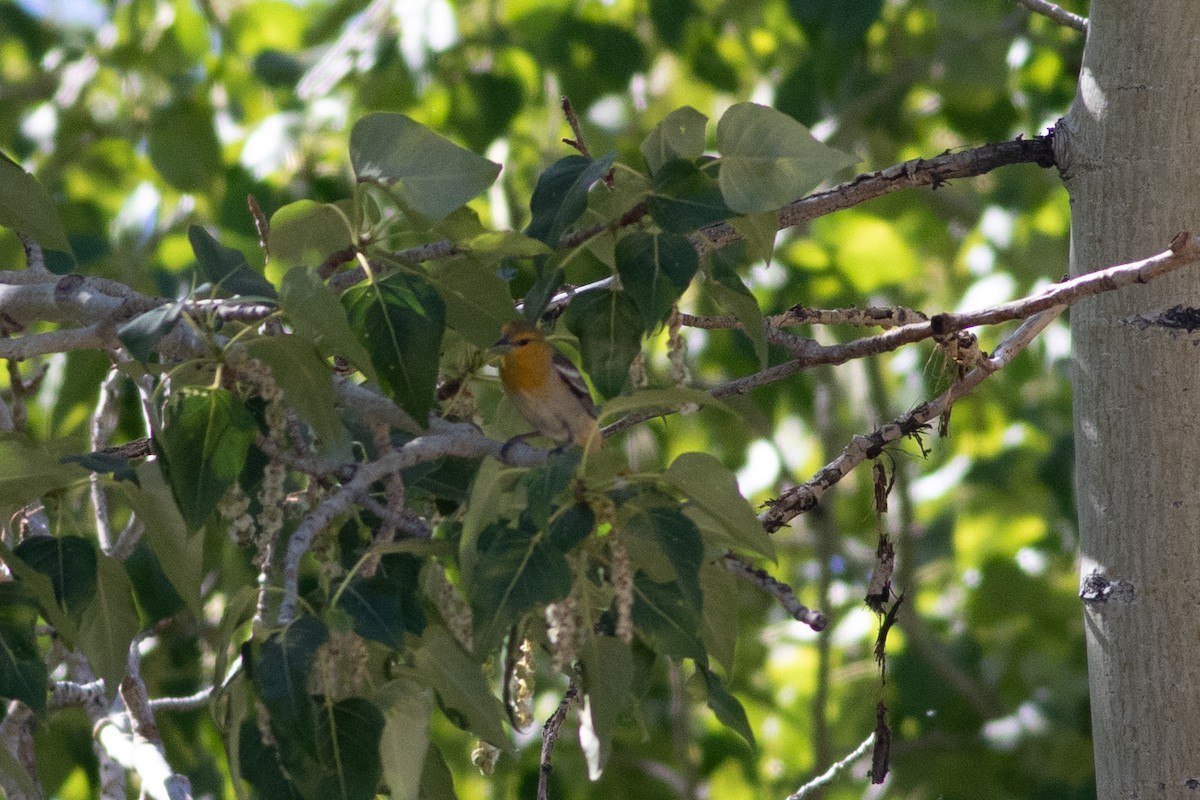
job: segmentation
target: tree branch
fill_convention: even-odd
[[[563,698],[555,712],[547,720],[543,728],[539,775],[538,781],[537,800],[548,800],[548,779],[552,769],[552,759],[554,747],[561,727],[566,718],[568,712],[578,695],[578,685],[572,680]]]
[[[1088,19],[1068,11],[1047,0],[1015,0],[1033,12],[1043,15],[1061,25],[1072,28],[1086,34],[1088,29]]]
[[[847,769],[866,754],[875,741],[875,735],[873,731],[857,748],[841,760],[835,763],[823,774],[803,785],[795,792],[788,796],[786,800],[801,800],[821,788],[829,784],[841,773]]]
[[[735,576],[750,583],[778,600],[792,618],[805,624],[817,632],[824,630],[828,623],[826,617],[819,611],[807,608],[798,600],[792,587],[776,579],[763,570],[754,567],[732,553],[726,553],[719,562],[723,568]]]

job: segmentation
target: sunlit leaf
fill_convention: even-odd
[[[362,118],[353,126],[350,139],[351,162],[358,180],[376,182],[393,188],[407,206],[432,222],[439,220],[488,188],[499,174],[500,166],[457,145],[401,113],[374,113]]]
[[[318,451],[350,461],[350,439],[334,407],[335,396],[330,368],[311,343],[305,339],[293,336],[273,336],[253,339],[246,344],[247,352],[270,367],[272,376],[282,391],[286,404],[295,410],[302,419],[310,425],[318,440]]]
[[[664,473],[664,479],[719,524],[724,536],[719,544],[774,559],[774,547],[768,535],[751,508],[738,489],[736,478],[716,457],[704,452],[688,452],[680,455]]]
[[[380,739],[380,749],[383,777],[393,800],[418,800],[430,746],[429,735],[429,724],[434,705],[432,690],[411,680],[400,679],[389,682],[380,692],[379,704],[382,709],[385,723]]]
[[[722,157],[718,181],[726,203],[736,212],[745,214],[775,210],[800,197],[843,168],[856,164],[858,159],[818,142],[807,128],[781,111],[752,103],[739,103],[729,107],[717,125],[717,145]]]
[[[101,555],[96,566],[96,591],[81,617],[78,628],[78,644],[97,676],[104,679],[110,697],[114,695],[126,671],[130,644],[140,629],[139,617],[133,599],[131,583],[122,565],[110,557]]]
[[[301,200],[283,206],[270,217],[268,244],[272,260],[281,262],[284,267],[317,267],[331,254],[349,247],[353,243],[352,224],[343,211],[336,205],[305,200]]]
[[[136,467],[137,481],[121,482],[120,487],[125,499],[144,527],[143,542],[148,543],[162,570],[180,597],[193,613],[200,612],[200,585],[203,572],[203,535],[190,533],[158,462],[143,462]]]
[[[652,175],[656,174],[667,163],[676,159],[694,160],[704,153],[707,117],[688,105],[673,111],[660,121],[641,143],[640,150]]]
[[[352,363],[371,381],[378,380],[369,354],[351,328],[346,316],[346,310],[313,269],[297,267],[288,271],[283,278],[280,293],[280,301],[285,317],[296,333],[314,343],[325,357],[342,356]]]

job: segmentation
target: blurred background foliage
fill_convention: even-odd
[[[56,198],[81,272],[123,280],[141,291],[177,295],[192,281],[188,223],[208,224],[224,243],[261,259],[245,196],[252,193],[268,215],[294,199],[337,201],[352,193],[346,141],[352,122],[369,111],[400,111],[505,166],[500,181],[475,206],[495,228],[521,228],[529,221],[528,200],[538,173],[568,152],[558,97],[568,95],[581,115],[590,150],[640,165],[639,142],[665,114],[687,103],[714,119],[734,101],[770,103],[861,160],[858,171],[1047,129],[1071,101],[1084,39],[1006,0],[576,0],[262,0],[9,0],[0,4],[0,149],[33,171]],[[949,438],[909,442],[884,456],[898,476],[889,514],[876,517],[869,473],[852,474],[812,512],[775,536],[781,559],[772,570],[833,621],[819,637],[749,588],[738,588],[740,634],[730,686],[745,704],[760,747],[755,753],[700,705],[679,705],[694,694],[688,676],[659,667],[637,718],[624,719],[606,775],[591,785],[569,721],[555,758],[551,797],[782,798],[854,748],[874,728],[877,699],[891,708],[893,771],[886,787],[865,788],[865,764],[824,791],[824,797],[1066,798],[1094,796],[1082,624],[1076,591],[1067,328],[1059,322],[1037,344],[954,408]],[[898,193],[783,234],[771,265],[757,264],[747,278],[764,313],[804,306],[901,305],[929,312],[980,307],[1024,294],[1066,272],[1069,205],[1055,173],[1020,165],[937,189]],[[737,470],[743,491],[756,503],[809,476],[858,432],[867,432],[948,386],[954,368],[927,347],[805,375],[735,400],[742,422],[713,427],[707,414],[645,424],[628,437],[646,467],[691,450],[709,451]],[[107,362],[101,353],[59,358],[31,414],[31,429],[44,437],[82,437]],[[462,798],[532,797],[539,763],[536,735],[485,778],[470,765],[471,739],[441,719],[434,730]],[[42,779],[54,796],[83,799],[96,791],[84,715],[59,714],[37,734]],[[232,796],[215,727],[204,711],[160,716],[172,764],[190,774],[197,795]],[[887,681],[882,687],[872,651],[877,619],[862,603],[880,525],[898,541],[905,614],[890,636]],[[210,642],[176,629],[142,667],[153,693],[185,694],[200,687]],[[753,346],[740,332],[688,331],[688,362],[697,384],[708,385],[756,370]],[[550,678],[539,685],[538,719],[550,715],[565,685]],[[20,244],[0,230],[0,265],[21,267]],[[684,308],[712,313],[711,300],[693,289]],[[826,341],[853,337],[855,330],[812,330]],[[981,331],[986,350],[1002,332]],[[584,266],[569,281],[597,278]]]

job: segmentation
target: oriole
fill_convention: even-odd
[[[514,321],[503,326],[501,337],[493,347],[502,353],[499,372],[504,391],[521,414],[541,434],[561,443],[574,442],[592,450],[598,449],[602,442],[596,423],[597,411],[587,387],[575,366],[545,339],[542,333],[526,321]]]

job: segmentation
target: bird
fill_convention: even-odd
[[[593,452],[599,449],[603,441],[598,429],[596,407],[581,374],[572,362],[547,341],[543,333],[530,323],[520,320],[505,324],[493,349],[501,353],[499,372],[504,391],[518,411],[537,430],[511,439],[505,448],[517,441],[540,434],[560,443],[560,450],[572,443],[580,445]]]

